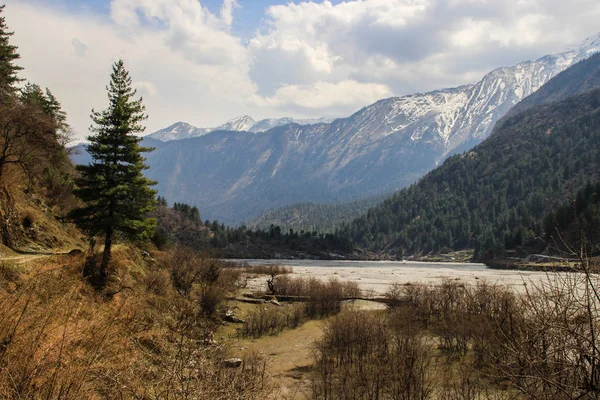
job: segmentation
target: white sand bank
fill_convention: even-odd
[[[412,283],[438,284],[446,279],[466,284],[474,284],[479,281],[510,286],[518,290],[523,289],[525,283],[537,283],[553,279],[554,275],[541,272],[503,270],[490,269],[481,264],[394,262],[317,261],[295,260],[244,260],[250,265],[281,265],[294,267],[292,276],[314,277],[324,280],[335,277],[342,281],[357,281],[362,290],[372,291],[376,294],[382,294],[386,292],[391,284],[397,283],[401,284]],[[264,276],[250,281],[249,284],[252,289],[266,288],[266,280]]]

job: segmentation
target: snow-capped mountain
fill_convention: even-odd
[[[155,139],[171,141],[163,143],[149,139],[156,151],[148,154],[149,177],[158,181],[158,192],[170,201],[185,202],[199,206],[205,217],[218,219],[226,223],[235,223],[250,219],[266,209],[302,202],[331,202],[351,200],[394,191],[411,184],[452,154],[472,148],[490,134],[495,124],[513,105],[534,92],[553,77],[570,66],[600,50],[600,35],[588,39],[574,49],[491,71],[477,83],[425,93],[385,99],[364,108],[351,116],[327,123],[307,124],[289,123],[289,119],[259,121],[254,123],[247,116],[235,120],[224,129],[201,130],[195,131],[187,124],[177,124],[151,136]],[[232,132],[235,128],[260,133]],[[184,142],[175,139],[200,136]]]
[[[330,123],[332,119],[323,118],[317,119],[296,119],[285,117],[284,118],[264,119],[256,122],[252,117],[245,115],[230,120],[219,126],[212,128],[198,128],[184,122],[179,122],[146,136],[161,141],[168,141],[185,139],[202,136],[215,131],[232,131],[239,132],[243,131],[255,133],[261,133],[273,128],[291,124],[306,125],[310,125],[322,123]]]
[[[160,130],[147,136],[158,140],[165,141],[184,139],[201,136],[212,131],[212,130],[204,128],[198,128],[184,122],[178,122],[166,128]]]

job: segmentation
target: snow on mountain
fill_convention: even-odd
[[[330,123],[332,119],[323,118],[317,119],[296,119],[287,117],[271,119],[264,119],[257,122],[250,116],[246,115],[232,119],[221,125],[213,128],[198,128],[183,122],[179,122],[149,135],[147,137],[162,141],[170,141],[202,136],[215,131],[234,131],[238,132],[243,131],[255,133],[261,133],[273,128],[291,124],[306,125],[310,125],[322,123]]]
[[[238,117],[230,120],[216,128],[212,129],[215,131],[248,131],[256,122],[249,116],[245,115],[245,116]]]
[[[171,143],[148,155],[150,178],[159,181],[158,191],[170,201],[182,201],[198,205],[205,215],[231,224],[254,217],[264,210],[300,202],[323,202],[346,201],[394,191],[411,184],[452,154],[472,148],[489,136],[495,124],[514,105],[535,91],[556,75],[570,66],[600,50],[600,34],[567,51],[493,70],[476,83],[452,88],[385,99],[364,108],[347,118],[341,118],[328,123],[300,123],[289,118],[253,121],[248,117],[238,118],[218,128],[194,131],[189,125],[177,124],[150,136]],[[240,129],[255,133],[218,132],[226,125],[229,130]],[[185,144],[173,139],[202,136]]]
[[[248,130],[251,132],[258,133],[267,131],[270,129],[291,124],[306,125],[311,125],[325,123],[329,123],[333,121],[333,119],[324,118],[316,119],[297,119],[286,117],[282,118],[270,119],[264,119],[257,122]]]
[[[160,130],[148,136],[149,137],[158,140],[163,141],[167,141],[191,138],[192,137],[198,137],[210,132],[210,129],[201,128],[197,128],[191,125],[184,122],[178,122],[166,128]]]

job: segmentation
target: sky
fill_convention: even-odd
[[[90,111],[107,107],[106,90],[112,63],[122,58],[146,106],[148,116],[146,134],[183,120],[198,127],[214,127],[236,116],[249,115],[256,119],[286,116],[300,118],[345,117],[382,98],[457,86],[478,81],[491,70],[567,49],[600,31],[600,0],[370,0],[301,1],[263,0],[6,0],[4,15],[21,55],[22,77],[51,89],[62,103],[78,141],[89,135]]]

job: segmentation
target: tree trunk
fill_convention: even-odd
[[[111,256],[112,236],[113,232],[112,227],[108,227],[106,231],[105,245],[103,254],[102,261],[99,272],[102,278],[107,277],[107,271]]]

